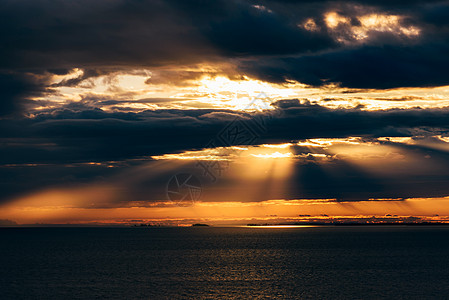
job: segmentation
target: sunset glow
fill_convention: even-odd
[[[88,185],[63,188],[43,189],[35,193],[13,199],[2,206],[0,218],[13,219],[25,224],[33,223],[116,224],[133,224],[134,220],[164,224],[188,225],[193,222],[206,221],[212,224],[237,224],[248,221],[281,223],[307,221],[309,217],[315,219],[329,218],[333,219],[362,218],[373,217],[382,218],[386,215],[402,217],[418,216],[424,220],[432,220],[437,215],[436,219],[444,222],[449,214],[446,197],[425,198],[418,190],[405,198],[397,197],[401,192],[396,183],[386,184],[392,175],[398,183],[412,174],[420,175],[447,172],[438,167],[438,160],[424,151],[420,156],[416,151],[412,156],[405,147],[419,145],[433,149],[448,151],[447,138],[436,136],[433,141],[396,137],[386,137],[367,140],[361,137],[308,139],[293,143],[207,148],[200,150],[152,157],[147,163],[147,167],[136,166],[134,171],[127,171],[122,175],[117,174],[109,179],[92,183]],[[181,206],[167,200],[162,193],[160,198],[152,196],[155,186],[152,182],[159,176],[164,177],[167,171],[179,169],[194,170],[195,164],[201,161],[221,164],[221,173],[218,183],[209,183],[203,178],[203,196],[191,205]],[[315,189],[308,182],[311,178],[304,177],[303,182],[292,183],[291,178],[309,172],[310,168],[318,166],[328,175],[319,175],[323,188],[330,189],[329,175],[337,182],[343,180],[333,175],[343,162],[351,165],[367,176],[375,176],[376,180],[386,180],[382,189],[392,191],[367,198],[361,194],[360,198],[337,199],[330,193],[328,198],[318,198],[323,192]],[[134,199],[129,197],[129,193],[136,189],[142,180],[150,184],[146,193]],[[267,200],[252,202],[244,201],[261,195],[269,186],[270,192],[264,195]],[[221,181],[228,186],[226,194],[221,192]],[[89,163],[88,165],[100,168],[103,164]],[[310,194],[305,198],[300,198],[304,191]]]

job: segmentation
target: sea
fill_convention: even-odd
[[[449,226],[319,226],[313,227],[279,228],[249,227],[200,227],[178,228],[128,227],[118,228],[0,228],[0,299],[284,299],[449,299]]]

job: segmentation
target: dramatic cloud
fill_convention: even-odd
[[[187,64],[231,61],[240,66],[242,71],[259,77],[277,82],[289,79],[317,85],[333,82],[356,87],[386,87],[436,85],[447,83],[447,79],[440,70],[447,68],[447,23],[442,16],[448,8],[445,1],[415,1],[405,4],[401,1],[362,1],[358,2],[324,1],[264,1],[257,3],[250,1],[216,1],[208,3],[196,1],[95,1],[52,1],[1,1],[0,26],[2,41],[0,52],[0,65],[1,69],[24,70],[41,73],[45,70],[62,74],[73,68],[88,68],[83,77],[67,82],[72,84],[86,77],[105,73],[111,68],[155,67],[173,64]],[[352,81],[347,78],[353,74],[357,78],[364,74],[359,81]],[[439,67],[432,75],[432,67]],[[409,81],[413,73],[415,80]]]
[[[343,86],[358,88],[384,88],[446,85],[449,81],[447,70],[449,66],[449,60],[446,54],[449,49],[449,45],[443,44],[434,44],[425,46],[405,47],[392,47],[388,46],[380,47],[366,47],[311,56],[304,56],[296,58],[283,58],[267,60],[259,64],[251,62],[246,62],[241,66],[242,70],[260,79],[277,82],[285,82],[289,80],[294,80],[312,85],[322,85],[334,83],[339,83]]]
[[[284,100],[276,103],[277,111],[254,114],[222,110],[169,110],[147,111],[140,113],[107,113],[100,110],[75,111],[66,109],[29,118],[1,121],[0,126],[3,133],[0,151],[4,195],[42,186],[53,185],[63,182],[81,182],[106,175],[139,162],[150,161],[153,156],[205,148],[213,140],[216,146],[243,145],[258,143],[282,143],[313,138],[336,138],[352,136],[362,136],[368,141],[373,138],[385,136],[449,136],[449,109],[395,109],[376,111],[365,111],[359,108],[349,109],[331,109],[296,100]],[[318,188],[309,194],[308,189],[301,189],[301,193],[286,195],[291,198],[302,196],[307,198],[340,197],[348,199],[348,195],[354,193],[354,198],[385,197],[399,197],[424,196],[426,190],[414,193],[395,192],[383,193],[384,189],[377,190],[372,180],[363,181],[368,174],[363,175],[360,170],[354,173],[354,169],[339,159],[339,164],[333,163],[331,174],[344,174],[347,170],[350,174],[347,180],[341,177],[324,190]],[[446,148],[403,144],[408,148],[415,148],[425,156],[440,157],[446,163],[449,153]],[[318,167],[308,164],[304,172],[298,174],[301,178],[315,182],[326,180]],[[238,130],[243,136],[225,140],[226,132],[233,132],[234,119],[246,124]],[[317,157],[307,156],[312,162],[328,152],[317,152]],[[395,182],[400,182],[398,186],[406,185],[406,180],[400,176]],[[264,120],[264,129],[255,123]],[[302,155],[303,149],[298,147],[296,155]],[[159,181],[167,179],[167,175],[157,177]],[[252,134],[243,131],[248,127]],[[356,158],[356,151],[349,155]],[[346,192],[337,192],[342,187]],[[436,189],[438,196],[441,190]],[[217,142],[217,136],[222,138]]]
[[[30,101],[30,98],[40,95],[46,92],[46,86],[48,83],[48,77],[34,74],[11,72],[0,72],[0,116],[9,115],[24,110],[26,105],[32,105],[37,104]]]
[[[67,163],[78,162],[118,160],[203,148],[218,134],[236,119],[252,124],[255,120],[264,119],[266,129],[257,134],[257,141],[262,142],[273,142],[280,143],[309,138],[360,136],[372,137],[387,136],[404,136],[447,135],[449,128],[449,109],[397,109],[366,111],[361,108],[345,109],[330,109],[307,101],[291,100],[283,100],[275,103],[276,111],[261,112],[254,115],[247,112],[203,109],[197,110],[160,110],[135,113],[131,112],[106,112],[102,110],[79,107],[69,105],[67,108],[37,115],[32,118],[18,118],[14,120],[1,120],[0,126],[4,143],[0,149],[0,160],[2,164],[62,162]],[[248,140],[243,139],[229,142],[233,145],[244,145]]]

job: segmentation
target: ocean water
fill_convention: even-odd
[[[0,299],[449,299],[449,227],[318,227],[296,228],[196,228],[14,228],[0,229]]]

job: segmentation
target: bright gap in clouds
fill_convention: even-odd
[[[393,35],[402,36],[408,38],[417,38],[421,31],[418,27],[410,25],[403,25],[405,17],[404,16],[392,15],[377,13],[368,14],[357,16],[353,16],[353,19],[347,16],[342,15],[337,12],[333,11],[327,13],[324,19],[326,25],[335,36],[337,41],[347,44],[358,42],[364,42],[379,33],[389,33]],[[309,19],[302,25],[306,30],[313,31],[317,30],[317,25],[313,19]]]
[[[54,75],[52,86],[54,92],[33,99],[38,101],[30,113],[34,114],[51,109],[63,108],[69,105],[70,109],[83,108],[99,108],[105,111],[124,111],[137,112],[146,110],[169,109],[221,109],[244,110],[253,99],[261,95],[268,98],[270,102],[285,99],[298,99],[330,108],[352,108],[357,107],[363,110],[369,110],[399,108],[439,108],[449,106],[449,90],[448,86],[423,88],[402,88],[386,90],[354,90],[331,85],[318,88],[304,85],[297,82],[292,82],[285,84],[275,84],[253,79],[236,74],[228,75],[219,70],[208,71],[198,67],[186,71],[182,69],[158,70],[139,70],[114,72],[85,79],[75,84],[66,84],[69,82],[83,76],[83,70],[75,69],[67,75],[62,76]]]
[[[70,81],[82,76],[83,71],[75,68],[70,74],[63,76],[54,76],[52,88],[57,92],[45,97],[56,107],[72,102],[99,107],[105,110],[111,110],[118,109],[122,110],[139,111],[147,109],[184,109],[207,108],[242,110],[256,97],[262,94],[274,101],[282,99],[295,97],[302,92],[309,92],[313,89],[306,90],[305,85],[294,83],[283,85],[270,83],[252,79],[245,76],[239,76],[239,78],[230,78],[230,75],[223,74],[219,71],[206,71],[200,67],[187,71],[182,69],[158,70],[140,70],[116,72],[85,79],[77,84],[67,85]],[[101,105],[108,100],[113,100],[117,101],[113,107]],[[165,77],[175,77],[170,81]],[[34,100],[42,100],[45,98],[37,98]],[[48,105],[42,108],[48,108]]]

